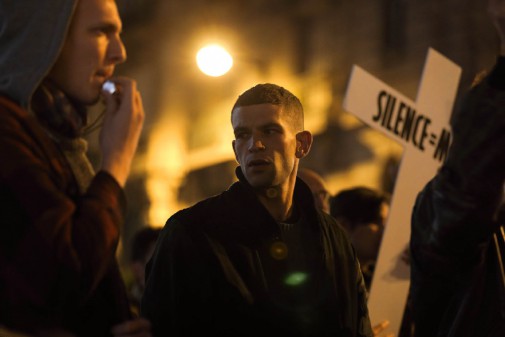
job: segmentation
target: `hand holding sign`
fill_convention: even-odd
[[[386,320],[378,324],[373,327],[373,336],[376,337],[394,337],[394,333],[390,333],[386,335],[383,334],[384,330],[390,325],[390,321]]]

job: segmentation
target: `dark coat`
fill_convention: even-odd
[[[505,254],[505,242],[500,230],[492,231],[497,227],[475,220],[475,204],[465,202],[460,195],[444,190],[442,178],[431,182],[419,196],[413,215],[411,247],[412,256],[411,263],[411,300],[416,333],[415,337],[505,337],[505,286],[502,271]],[[487,227],[488,235],[484,240],[479,233],[482,227]],[[501,250],[500,261],[493,233],[495,233]],[[481,228],[474,230],[477,226]]]
[[[178,212],[168,220],[158,241],[156,249],[146,271],[146,287],[140,311],[153,323],[154,336],[372,336],[366,303],[366,294],[357,258],[343,230],[333,218],[316,210],[308,187],[298,179],[296,184],[294,201],[306,216],[306,245],[313,244],[311,272],[318,275],[307,291],[312,295],[295,304],[284,301],[281,295],[271,289],[284,290],[279,284],[275,287],[275,277],[287,269],[283,262],[272,257],[272,245],[280,236],[279,226],[262,205],[237,169],[240,180],[220,195],[205,200],[188,209]]]
[[[496,70],[491,76],[470,91],[459,111],[453,118],[454,139],[447,160],[438,174],[419,195],[412,215],[411,252],[411,298],[416,337],[504,337],[505,333],[505,232],[497,215],[500,208],[502,188],[505,181],[505,90],[496,86],[495,79],[505,82],[503,73],[497,77]],[[500,66],[505,72],[505,62]]]
[[[8,99],[0,96],[0,324],[16,330],[32,333],[62,328],[79,336],[108,336],[112,325],[129,317],[129,309],[122,281],[115,258],[115,252],[119,238],[119,229],[124,217],[125,199],[122,189],[108,173],[100,172],[94,177],[86,193],[81,195],[69,165],[62,153],[33,116]]]

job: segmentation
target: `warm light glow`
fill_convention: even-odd
[[[207,75],[215,77],[221,76],[228,72],[231,68],[233,64],[233,60],[231,56],[225,49],[218,45],[209,45],[199,50],[196,56],[197,64],[201,71]]]
[[[168,218],[182,207],[178,199],[178,190],[185,175],[186,171],[184,164],[186,160],[186,147],[184,143],[186,130],[184,121],[176,115],[172,114],[168,120],[161,119],[150,131],[149,145],[146,158],[147,176],[146,187],[150,202],[148,217],[147,221],[151,225],[156,227],[164,225]]]

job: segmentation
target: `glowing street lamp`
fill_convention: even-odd
[[[222,76],[230,70],[233,64],[233,60],[230,54],[222,47],[218,45],[213,44],[204,47],[199,50],[196,56],[197,65],[202,72],[209,76],[216,77]]]

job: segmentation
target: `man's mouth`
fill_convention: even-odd
[[[262,159],[257,159],[249,161],[247,166],[250,167],[254,168],[257,167],[263,167],[269,165],[270,163],[269,161]]]
[[[96,76],[103,82],[104,82],[112,76],[112,72],[111,71],[107,71],[103,70],[104,71],[98,71],[96,72]]]

